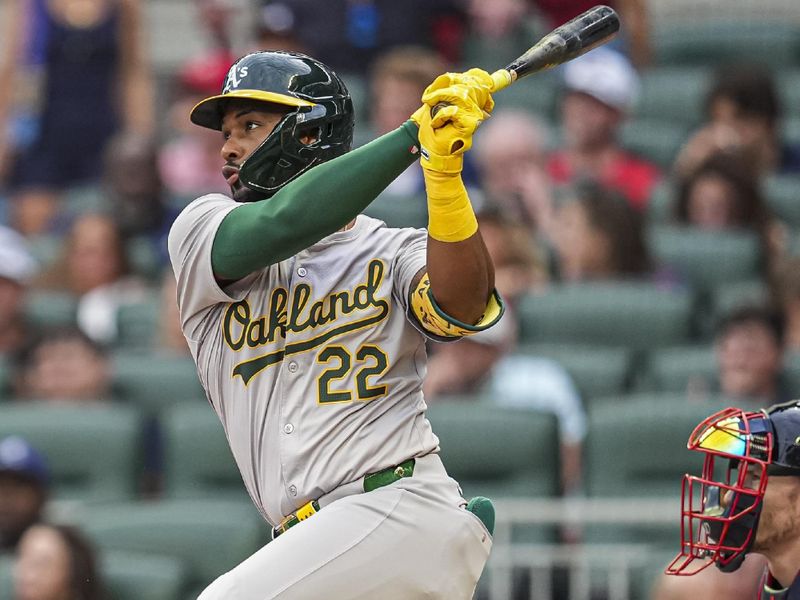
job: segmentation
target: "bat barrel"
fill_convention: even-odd
[[[608,6],[600,5],[585,12],[557,28],[541,40],[524,54],[504,68],[515,73],[518,78],[531,73],[548,69],[573,59],[606,42],[615,36],[620,27],[619,18],[616,12]]]

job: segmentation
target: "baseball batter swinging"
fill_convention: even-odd
[[[306,55],[272,51],[249,54],[231,66],[221,94],[198,103],[190,117],[195,124],[222,131],[223,171],[234,198],[214,193],[191,202],[176,220],[169,235],[169,253],[177,279],[181,323],[210,402],[221,421],[248,492],[265,519],[272,524],[274,541],[209,585],[200,600],[447,598],[471,598],[490,550],[494,511],[486,498],[468,507],[455,481],[448,476],[438,456],[438,442],[426,417],[421,387],[426,368],[425,338],[448,341],[488,328],[500,318],[504,307],[494,290],[494,272],[460,176],[463,151],[469,150],[473,133],[492,108],[490,75],[480,70],[440,75],[425,92],[422,107],[401,127],[350,153],[354,107],[345,85],[331,69]],[[420,156],[425,177],[429,212],[428,230],[396,229],[359,213],[395,178]]]

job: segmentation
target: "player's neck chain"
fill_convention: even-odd
[[[308,351],[346,333],[377,324],[389,314],[388,301],[375,297],[382,283],[385,267],[382,261],[375,259],[367,267],[366,280],[349,290],[337,291],[309,305],[311,287],[307,284],[299,284],[293,288],[291,294],[284,288],[277,288],[272,291],[267,314],[254,318],[247,298],[239,302],[230,304],[222,319],[223,338],[231,350],[238,351],[245,347],[256,348],[272,344],[279,340],[285,340],[287,333],[299,333],[323,327],[340,319],[344,321],[341,325],[326,329],[311,339],[288,344],[265,355],[238,363],[232,374],[241,376],[245,384],[260,371],[273,364],[281,362],[285,356]],[[350,316],[354,313],[359,313],[355,319]]]

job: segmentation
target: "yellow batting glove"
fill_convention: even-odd
[[[465,107],[473,104],[490,114],[495,104],[491,96],[494,84],[490,74],[480,69],[475,68],[463,73],[446,73],[438,77],[423,93],[422,101],[430,107],[443,103]]]
[[[459,173],[462,167],[463,155],[472,146],[472,136],[487,115],[475,105],[468,108],[461,108],[455,105],[448,105],[439,110],[435,116],[431,116],[431,108],[424,104],[411,118],[420,126],[418,136],[421,148],[421,164],[423,168],[443,173]]]

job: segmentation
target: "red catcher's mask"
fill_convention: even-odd
[[[711,416],[698,425],[690,436],[687,448],[706,454],[701,477],[685,474],[682,485],[681,551],[667,568],[665,573],[676,575],[692,575],[714,563],[721,571],[728,572],[738,569],[754,541],[767,483],[767,467],[771,457],[774,437],[773,426],[765,411],[749,412],[735,408],[727,408]]]

